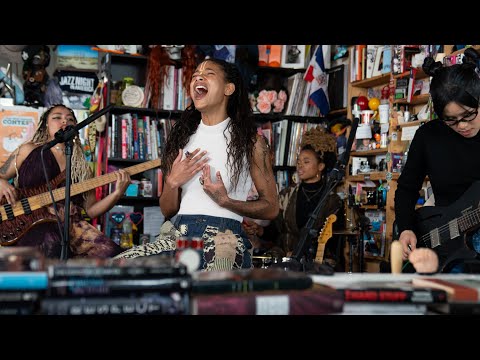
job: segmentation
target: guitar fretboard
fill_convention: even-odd
[[[458,226],[462,232],[464,232],[469,230],[480,224],[480,208],[475,208],[477,209],[473,210],[458,218]]]
[[[7,204],[0,206],[1,221],[9,220],[10,218],[25,214],[25,210],[28,205],[31,211],[33,211],[61,200],[65,199],[65,187],[52,190],[53,196],[53,202],[49,192],[42,193],[16,202],[14,205]],[[109,173],[99,177],[95,177],[82,182],[71,185],[71,197],[103,185],[116,181],[116,177],[115,173]],[[153,160],[138,164],[124,169],[130,176],[141,172],[147,170],[160,166],[162,160],[158,159]]]

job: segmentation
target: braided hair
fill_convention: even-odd
[[[80,139],[77,134],[73,140],[74,145],[73,148],[71,163],[71,177],[72,183],[79,183],[93,177],[92,171],[87,162],[85,157]],[[76,125],[77,121],[73,110],[62,104],[54,104],[43,113],[40,119],[38,127],[32,138],[31,142],[36,145],[43,145],[50,141],[47,126],[48,117],[52,110],[58,107],[65,107],[72,115]],[[84,193],[85,200],[88,193]]]

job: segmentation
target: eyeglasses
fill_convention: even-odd
[[[474,112],[469,113],[460,119],[456,120],[452,119],[445,119],[443,120],[445,124],[451,127],[458,125],[461,122],[470,122],[474,120],[477,117],[478,113],[478,107],[477,110],[473,111]]]

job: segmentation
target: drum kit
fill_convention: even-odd
[[[281,259],[271,256],[261,255],[263,256],[252,256],[252,261],[253,267],[258,268],[263,268],[265,269],[269,267],[273,264],[275,264],[282,260]]]
[[[273,255],[262,255],[260,256],[252,256],[252,263],[254,268],[261,268],[266,269],[271,267],[274,268],[281,268],[285,270],[289,270],[300,271],[301,269],[301,264],[292,257],[277,257]]]
[[[308,262],[299,261],[293,257],[276,257],[272,255],[262,255],[260,256],[252,256],[252,263],[254,268],[260,268],[264,269],[271,268],[280,268],[287,271],[294,271],[299,272],[301,271],[309,273],[325,275],[333,275],[335,269],[327,263],[320,263],[316,261]]]

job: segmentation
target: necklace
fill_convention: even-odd
[[[54,146],[54,150],[55,149],[58,151],[63,151],[64,149],[60,146]]]
[[[306,190],[304,186],[302,186],[302,191],[307,201],[308,202],[309,202],[319,194],[321,193],[322,188],[321,188],[314,190]],[[307,194],[309,193],[313,194],[310,196]]]

